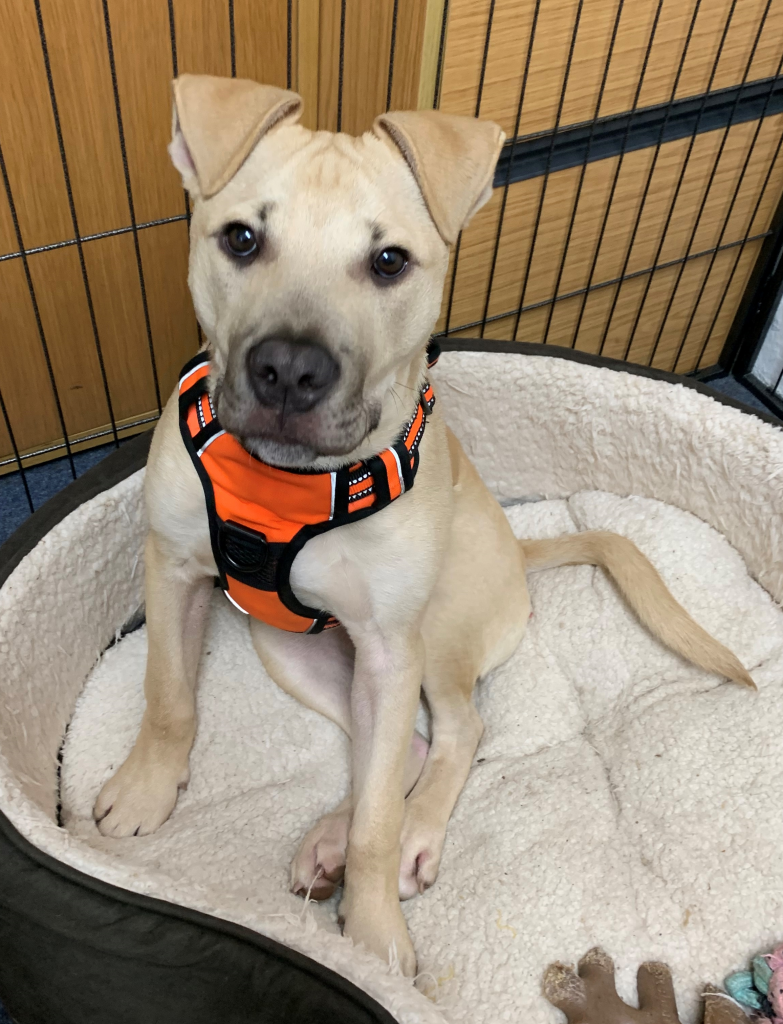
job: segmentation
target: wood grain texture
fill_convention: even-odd
[[[227,0],[173,0],[179,73],[208,74],[222,76],[231,76],[231,53],[228,4]]]
[[[394,0],[375,0],[371,4],[363,0],[345,0],[345,34],[343,78],[342,131],[358,135],[370,128],[375,117],[386,109],[394,6]],[[391,109],[416,108],[427,10],[419,0],[399,0],[392,86]],[[336,131],[339,89],[341,0],[321,0],[320,14],[319,99],[318,128]]]
[[[18,244],[12,218],[5,191],[0,181],[0,256],[18,251]]]
[[[390,109],[399,110],[415,109],[419,106],[420,82],[426,56],[424,51],[426,24],[428,17],[433,17],[439,34],[440,23],[437,17],[438,3],[428,4],[419,0],[399,0]],[[437,50],[434,57],[437,64]],[[383,110],[386,105],[384,96]]]
[[[104,429],[110,420],[75,246],[30,256],[30,267],[68,434],[73,438]],[[95,315],[115,418],[120,423],[146,416],[156,410],[155,392],[132,237],[128,233],[84,243],[85,261],[92,286]],[[0,304],[0,381],[20,448],[27,452],[62,438],[21,260],[0,262],[0,288],[10,301]],[[163,401],[172,391],[183,362],[197,351],[198,340],[187,280],[187,228],[180,222],[140,231],[139,242],[148,276],[147,291],[156,359]]]
[[[700,93],[711,83],[712,90],[737,85],[743,79],[767,0],[742,0],[736,6],[721,50],[721,38],[731,10],[731,0],[710,0],[701,4],[688,48],[684,50],[696,0],[664,0],[654,36],[652,32],[659,0],[625,0],[600,109],[600,117],[632,109],[639,84],[638,106],[649,106],[670,100]],[[578,4],[576,0],[548,0],[541,4],[519,134],[549,130],[555,123]],[[499,122],[508,134],[513,130],[532,24],[534,0],[496,0],[481,107],[482,116]],[[442,110],[465,114],[474,114],[489,10],[489,0],[451,0],[441,100]],[[561,117],[561,125],[581,122],[594,116],[619,0],[584,0]],[[773,0],[750,67],[748,81],[774,75],[780,56],[780,41],[783,34],[783,0]],[[683,50],[686,54],[676,91],[675,81]],[[652,36],[649,59],[644,69],[646,51]]]
[[[487,30],[491,0],[450,0],[439,107],[443,112],[474,116],[481,74],[481,67]],[[517,52],[525,45],[525,37],[516,22],[509,32],[496,34],[507,39],[508,45]],[[522,10],[527,4],[498,3],[496,0],[496,16],[500,22],[504,14]],[[492,104],[487,103],[482,109],[482,116],[499,121],[508,135],[510,130],[500,118]],[[497,60],[487,67],[490,76],[499,73],[507,75],[507,71],[501,72]],[[503,102],[511,97],[511,89],[503,90]],[[488,90],[489,81],[486,77],[484,89]]]
[[[488,311],[490,317],[514,311],[521,304],[525,275],[524,306],[548,300],[557,286],[560,295],[675,259],[766,230],[783,188],[783,161],[776,162],[752,225],[750,221],[783,129],[783,114],[764,121],[751,151],[756,122],[738,125],[729,130],[700,219],[698,214],[725,132],[705,133],[696,139],[678,191],[678,186],[690,140],[679,140],[661,147],[635,235],[642,194],[655,154],[650,149],[587,165],[570,236],[568,232],[578,192],[581,168],[572,168],[549,176],[535,246],[531,255],[534,227],[544,182],[541,178],[512,184],[509,190]],[[501,190],[496,190],[491,201],[480,211],[463,235],[450,325],[453,331],[482,319],[501,202]],[[445,328],[445,301],[438,329]],[[743,176],[742,169],[749,152],[750,158]],[[603,222],[610,198],[609,216]]]
[[[17,468],[17,464],[13,457],[13,447],[10,436],[4,418],[0,414],[0,453],[9,453],[4,456],[0,456],[3,460],[8,459],[12,460],[9,465],[4,467],[0,461],[0,475],[10,472],[14,472]],[[23,491],[21,482],[19,480],[19,493],[21,498]]]
[[[747,245],[741,255],[737,269],[729,282],[739,250],[728,250],[719,254],[713,266],[690,329],[683,343],[683,336],[710,264],[708,256],[688,264],[668,313],[665,330],[652,359],[654,343],[675,283],[677,267],[658,271],[653,277],[629,356],[629,362],[653,365],[657,368],[680,373],[715,365],[726,338],[760,245],[758,241]],[[644,295],[646,277],[627,281],[623,285],[612,316],[610,329],[604,341],[604,330],[615,295],[616,288],[603,288],[591,293],[587,302],[576,344],[574,334],[581,308],[581,297],[563,299],[555,304],[547,338],[548,345],[572,348],[621,360],[625,358],[629,337]],[[550,308],[546,306],[523,313],[516,340],[542,344],[546,331]],[[488,324],[485,338],[513,340],[515,316],[508,316]],[[454,333],[453,337],[477,337],[476,328],[468,328]],[[704,346],[714,319],[714,326]]]
[[[313,130],[317,129],[319,112],[320,50],[320,0],[298,0],[296,15],[296,70],[296,88],[302,97],[304,106],[301,122],[304,126]]]
[[[486,337],[512,338],[520,301],[533,308],[521,314],[516,337],[624,357],[630,341],[630,359],[684,372],[716,362],[761,244],[756,242],[642,274],[649,267],[765,231],[783,189],[783,159],[772,168],[767,191],[753,213],[783,128],[783,114],[763,122],[734,200],[733,196],[758,126],[751,122],[662,146],[586,165],[510,186],[503,224],[499,189],[463,235],[450,320],[451,333],[475,336],[487,306]],[[73,4],[40,0],[80,231],[85,235],[125,227],[131,222],[101,0]],[[68,240],[74,234],[33,2],[0,0],[0,141],[26,247]],[[163,0],[107,0],[135,216],[139,224],[184,213],[184,195],[166,151],[170,130],[170,81],[175,67],[167,4]],[[30,267],[66,424],[76,446],[102,442],[109,416],[77,248],[72,246],[30,256]],[[84,258],[115,418],[121,427],[155,412],[156,399],[133,236],[124,234],[84,243]],[[21,260],[0,261],[0,383],[22,451],[30,452],[63,439]],[[164,402],[183,363],[199,346],[187,281],[188,227],[179,222],[139,231],[155,360]],[[394,0],[346,0],[342,129],[355,134],[366,130],[387,104]],[[293,0],[292,84],[305,98],[304,125],[334,130],[337,122],[341,0]],[[480,113],[513,130],[536,0],[495,0]],[[550,129],[558,112],[578,0],[542,0],[520,128],[523,135]],[[444,0],[398,0],[391,107],[431,105]],[[491,0],[450,0],[440,108],[457,113],[475,114]],[[287,1],[234,0],[236,74],[285,87],[287,75]],[[594,117],[619,0],[584,0],[560,121],[564,125]],[[178,71],[230,75],[229,0],[172,0]],[[633,105],[658,0],[625,0],[599,115],[623,112]],[[637,100],[642,107],[661,102],[670,96],[696,0],[665,0]],[[693,95],[707,87],[732,0],[703,0],[675,96]],[[713,90],[741,82],[766,0],[738,0],[712,82]],[[783,0],[773,0],[748,77],[753,81],[774,73],[781,51]],[[18,248],[8,205],[0,191],[0,255]],[[609,282],[622,274],[640,275],[581,294],[589,284]],[[7,432],[0,421],[0,459],[11,452]],[[650,184],[634,236],[643,188],[651,170]],[[439,325],[444,325],[449,286]]]
[[[4,301],[0,302],[0,384],[18,444],[23,449],[37,447],[62,438],[62,432],[57,414],[21,259],[0,262],[0,288]],[[11,454],[10,445],[3,454]]]
[[[152,410],[156,405],[154,383],[132,235],[126,234],[93,241],[85,245],[85,261],[91,282],[96,322],[101,340],[106,370],[115,416],[119,420],[135,417],[142,410]],[[148,267],[151,272],[157,269],[153,260]]]
[[[370,126],[376,113],[385,108],[393,4],[392,0],[377,0],[371,5],[358,0],[345,0],[345,12],[341,130],[350,134],[359,134]],[[320,20],[321,42],[319,62],[319,105],[318,128],[337,131],[340,102],[340,60],[341,0],[322,0]]]
[[[184,213],[184,198],[179,176],[170,163],[167,150],[171,134],[171,79],[174,74],[167,5],[157,0],[108,0],[129,173],[137,223],[141,223]],[[130,222],[126,203],[126,223]]]
[[[34,7],[28,0],[0,0],[0,21],[4,29],[0,33],[0,139],[24,243],[29,248],[72,238],[72,226]],[[16,251],[18,245],[4,233],[4,251]]]
[[[195,316],[187,284],[188,250],[187,226],[183,221],[147,229],[139,234],[139,242],[147,278],[147,291],[152,333],[162,399],[164,403],[175,385],[184,362],[198,351],[198,339]]]
[[[85,431],[69,433],[69,444],[72,454],[97,447],[114,445],[114,432],[111,422],[107,422]],[[18,450],[24,469],[55,459],[67,457],[67,449],[61,437],[42,448],[37,446]],[[115,421],[118,438],[123,439],[154,428],[159,416],[156,408],[143,414]],[[0,418],[0,454],[0,467],[0,476],[15,472],[18,468],[8,433]],[[37,496],[33,493],[34,502]]]
[[[235,47],[236,51],[236,76],[286,88],[287,82],[287,0],[265,0],[260,4],[255,0],[234,0]]]
[[[128,224],[128,208],[103,16],[100,0],[92,0],[74,5],[63,3],[59,0],[41,0],[41,9],[74,202],[81,234],[85,235],[118,228]]]
[[[39,310],[67,428],[74,432],[84,431],[110,418],[104,391],[76,246],[35,254],[29,259],[31,275],[38,300]]]
[[[736,270],[732,276],[733,265],[722,270],[724,277],[731,282],[724,298],[720,300],[717,307],[718,317],[713,328],[711,316],[703,332],[703,338],[696,333],[698,345],[688,345],[677,365],[678,371],[685,373],[697,367],[701,369],[716,365],[734,319],[739,304],[747,286],[759,253],[761,243],[751,243],[737,254],[739,258],[737,263]],[[697,364],[693,355],[703,350],[703,354]]]
[[[429,109],[435,105],[435,93],[437,82],[437,74],[443,18],[445,7],[445,0],[427,0],[423,33],[421,63],[419,78],[419,89],[416,106],[419,109]]]

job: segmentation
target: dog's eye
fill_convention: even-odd
[[[255,233],[249,226],[239,223],[227,225],[223,235],[225,247],[231,255],[240,258],[246,258],[255,254],[259,247]]]
[[[387,248],[377,255],[372,264],[372,269],[375,274],[384,279],[389,279],[399,277],[404,271],[408,264],[408,256],[406,252],[398,248]]]

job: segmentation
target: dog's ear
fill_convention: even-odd
[[[172,140],[169,150],[172,161],[182,177],[184,187],[195,197],[208,198],[218,192],[232,179],[263,135],[283,120],[294,121],[301,115],[302,101],[300,95],[272,86],[262,85],[248,80],[198,75],[183,74],[173,81],[174,102]]]
[[[405,158],[417,182],[431,216],[444,241],[450,246],[474,214],[491,197],[494,169],[506,136],[500,127],[492,122],[434,111],[389,112],[376,118],[373,128],[376,135],[390,139]]]

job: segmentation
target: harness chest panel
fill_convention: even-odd
[[[395,444],[369,459],[331,472],[284,470],[262,462],[219,425],[208,390],[210,363],[205,353],[200,353],[184,366],[179,383],[179,414],[181,435],[204,488],[212,549],[218,571],[218,582],[230,601],[242,611],[277,628],[295,632],[317,632],[339,624],[329,612],[304,606],[292,592],[289,577],[294,558],[309,539],[336,527],[354,522],[378,511],[413,487],[418,466],[420,441],[435,400],[431,385],[425,381],[415,413]]]

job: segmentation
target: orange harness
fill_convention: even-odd
[[[206,385],[211,363],[203,351],[184,366],[179,383],[179,413],[181,435],[203,486],[207,508],[212,549],[218,571],[218,582],[230,601],[242,611],[270,625],[292,632],[313,633],[339,625],[331,613],[302,605],[293,594],[289,577],[294,558],[308,540],[329,530],[359,520],[378,511],[413,487],[419,460],[419,445],[435,399],[430,383],[424,382],[416,411],[395,444],[367,460],[330,472],[280,469],[262,462],[218,424]],[[428,351],[431,367],[437,359],[438,351],[433,344]]]

